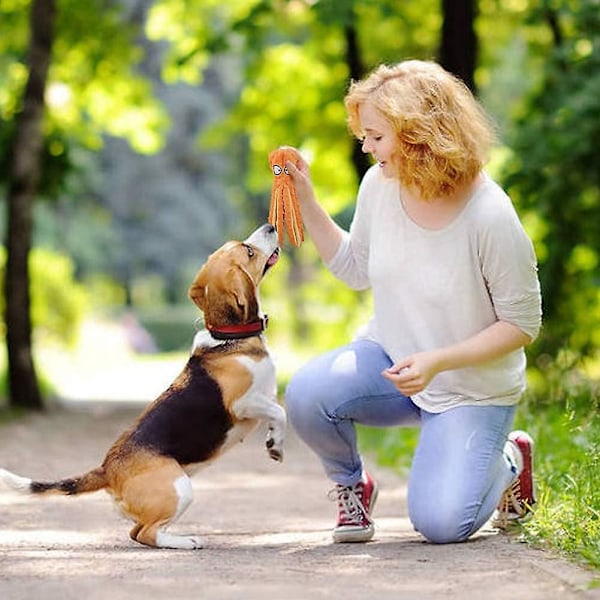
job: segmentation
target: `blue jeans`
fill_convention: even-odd
[[[304,441],[319,457],[329,478],[342,485],[354,485],[360,479],[363,466],[357,443],[355,423],[378,427],[401,426],[420,426],[420,434],[408,481],[408,507],[409,517],[415,529],[431,542],[444,543],[463,541],[478,530],[490,518],[504,491],[516,477],[516,470],[502,451],[514,418],[515,406],[464,406],[437,413],[424,412],[380,375],[382,371],[392,365],[392,361],[379,345],[371,341],[361,340],[317,357],[309,362],[293,376],[286,391],[286,406],[290,423]]]

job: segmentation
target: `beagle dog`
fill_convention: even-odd
[[[181,516],[191,503],[193,495],[190,477],[199,467],[209,464],[246,436],[263,420],[268,426],[266,449],[272,459],[282,461],[286,421],[285,411],[277,402],[275,371],[263,334],[267,318],[260,311],[258,287],[264,275],[277,261],[279,256],[278,237],[274,226],[266,224],[259,228],[244,241],[229,241],[212,254],[197,274],[189,290],[189,296],[204,314],[206,328],[195,335],[189,360],[175,381],[142,413],[133,426],[122,434],[108,451],[101,465],[80,476],[53,482],[34,481],[0,468],[0,478],[10,487],[29,494],[59,493],[73,495],[105,489],[116,501],[123,513],[135,522],[129,537],[142,544],[160,548],[194,549],[203,547],[200,537],[167,534],[166,527]]]

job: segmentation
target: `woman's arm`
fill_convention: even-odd
[[[342,239],[343,231],[333,220],[317,200],[315,196],[308,164],[303,158],[298,167],[289,161],[286,165],[295,188],[304,224],[322,260],[327,263],[335,256]]]
[[[530,343],[532,338],[515,325],[504,321],[498,321],[475,335],[459,343],[443,348],[416,353],[405,358],[384,371],[382,375],[393,383],[397,389],[407,396],[411,396],[425,389],[433,377],[439,372],[473,366],[499,358]]]

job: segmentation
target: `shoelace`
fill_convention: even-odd
[[[340,514],[340,520],[348,524],[352,524],[363,525],[363,517],[367,522],[372,523],[372,519],[362,502],[362,494],[363,490],[362,486],[357,485],[353,487],[337,484],[329,493],[330,500],[337,500]]]
[[[498,509],[498,515],[496,521],[497,527],[505,528],[513,515],[512,519],[523,517],[530,509],[527,503],[523,501],[521,494],[520,480],[517,478],[504,493],[501,499]]]

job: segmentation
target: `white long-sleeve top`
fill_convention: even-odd
[[[416,352],[446,347],[465,340],[499,320],[513,323],[533,339],[537,336],[541,325],[541,295],[533,246],[522,226],[510,199],[500,187],[486,175],[457,217],[447,226],[438,230],[424,229],[410,219],[402,206],[400,181],[384,176],[376,164],[367,173],[361,182],[353,221],[349,232],[345,232],[336,253],[327,265],[333,274],[354,289],[373,289],[374,314],[360,335],[377,341],[395,362]],[[439,372],[424,390],[411,398],[421,409],[436,413],[461,405],[510,405],[516,403],[526,387],[526,362],[524,350],[519,349],[499,358],[476,366]]]

